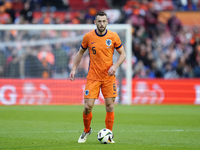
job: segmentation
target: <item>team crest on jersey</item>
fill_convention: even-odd
[[[112,44],[112,41],[109,39],[106,40],[106,45],[109,46],[113,45]]]
[[[89,95],[89,90],[86,90],[85,93],[86,96]]]

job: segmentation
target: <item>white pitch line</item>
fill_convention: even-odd
[[[71,133],[69,132],[73,133],[75,132],[79,133],[77,132],[83,132],[81,131],[0,131],[0,133]],[[200,130],[137,130],[129,131],[125,130],[123,131],[114,131],[117,132],[200,132]],[[100,132],[98,131],[92,131],[95,132]]]
[[[0,131],[0,133],[63,133],[76,132],[81,132],[79,131]]]
[[[134,131],[127,131],[130,132],[200,132],[200,130],[136,130]]]

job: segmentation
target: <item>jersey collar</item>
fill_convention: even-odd
[[[107,28],[105,34],[101,35],[98,34],[95,28],[95,31],[96,35],[102,37],[106,35],[107,33]]]

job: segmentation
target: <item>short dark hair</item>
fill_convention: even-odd
[[[98,16],[106,16],[107,18],[107,14],[104,12],[98,12],[95,16],[95,20],[97,17]]]

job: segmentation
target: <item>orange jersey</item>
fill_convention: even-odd
[[[88,33],[87,32],[83,38],[83,40],[81,46],[84,50],[89,49],[90,61],[89,65],[89,69],[87,77],[89,79],[97,80],[102,81],[114,79],[116,78],[113,76],[109,76],[108,73],[109,68],[113,65],[113,57],[114,49],[118,50],[119,49],[122,47],[121,41],[117,33],[113,32],[109,30],[106,30],[106,32],[104,35],[100,35],[95,31],[97,30],[93,30]]]

